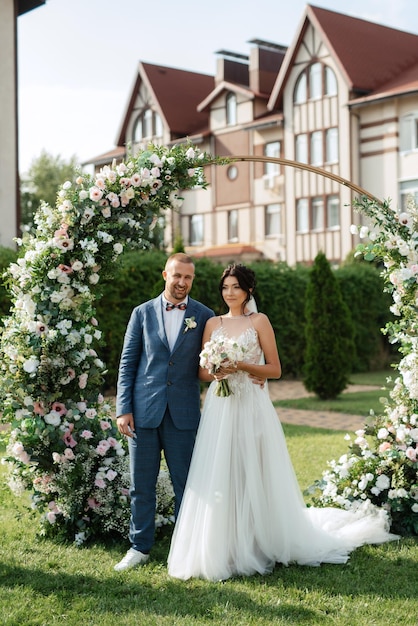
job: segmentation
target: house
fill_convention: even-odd
[[[14,245],[13,240],[19,231],[19,195],[18,148],[17,93],[17,17],[44,4],[46,0],[0,0],[0,142],[0,245],[10,247]]]
[[[350,206],[355,195],[349,187],[303,168],[303,164],[320,168],[333,176],[345,179],[381,199],[391,198],[393,208],[403,208],[410,194],[418,201],[418,35],[397,30],[307,4],[292,44],[287,48],[272,42],[251,39],[249,55],[219,50],[215,77],[141,62],[114,150],[90,161],[98,167],[152,142],[166,145],[189,140],[215,155],[247,157],[229,165],[206,167],[209,190],[194,189],[186,192],[182,208],[165,215],[165,242],[169,250],[177,234],[181,234],[187,251],[196,256],[206,256],[220,261],[266,259],[286,261],[290,265],[312,262],[318,252],[323,251],[331,262],[340,263],[356,244],[349,226],[362,218]],[[295,167],[261,160],[262,156],[282,158],[300,164]]]

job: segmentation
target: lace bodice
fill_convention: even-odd
[[[262,352],[257,333],[252,323],[251,316],[242,316],[235,318],[219,317],[219,325],[212,333],[212,338],[225,337],[235,340],[243,349],[243,356],[242,360],[249,363],[260,363]]]

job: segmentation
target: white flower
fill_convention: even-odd
[[[56,426],[60,425],[61,421],[61,418],[59,413],[55,411],[51,411],[51,412],[45,415],[43,419],[46,423],[51,425]]]
[[[379,490],[383,490],[388,489],[390,485],[390,481],[389,477],[383,474],[382,474],[378,476],[378,477],[375,484],[376,486]]]
[[[186,333],[189,329],[193,329],[197,327],[197,323],[194,316],[192,316],[192,317],[184,319],[184,324],[185,322],[186,327],[183,332],[184,333]]]
[[[23,367],[24,371],[31,374],[35,372],[38,368],[39,364],[39,360],[35,357],[31,357],[23,363]]]

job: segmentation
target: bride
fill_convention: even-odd
[[[242,265],[231,265],[224,270],[220,283],[220,292],[230,311],[225,315],[208,319],[202,341],[232,339],[244,357],[237,361],[225,360],[213,374],[201,367],[200,379],[212,382],[206,396],[185,491],[173,535],[168,560],[168,571],[171,576],[182,579],[197,577],[213,580],[223,580],[235,575],[265,574],[272,571],[276,563],[295,563],[314,566],[324,563],[345,563],[351,551],[366,543],[380,543],[399,538],[388,533],[389,523],[386,512],[375,507],[361,507],[349,511],[333,508],[309,508],[305,506],[290,459],[281,425],[266,389],[254,379],[280,378],[281,370],[273,329],[267,316],[252,310],[252,294],[256,284],[254,271]],[[220,392],[220,382],[224,383],[227,378],[230,395]]]

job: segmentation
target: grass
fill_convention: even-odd
[[[26,509],[22,500],[14,497],[3,484],[1,491],[0,523],[2,530],[0,537],[0,613],[2,626],[50,626],[55,624],[75,626],[193,626],[227,624],[231,626],[265,626],[275,624],[302,626],[328,625],[345,626],[387,626],[397,622],[417,626],[417,608],[416,564],[418,560],[418,543],[410,538],[377,547],[369,546],[356,550],[346,565],[324,565],[318,568],[295,566],[277,567],[271,575],[232,579],[223,583],[215,583],[198,580],[184,582],[168,578],[166,567],[170,538],[168,530],[159,537],[146,567],[118,574],[113,571],[113,566],[128,547],[122,540],[80,548],[70,545],[61,545],[36,539],[37,520]],[[347,449],[342,432],[289,425],[284,425],[289,449],[301,487],[305,488],[322,473],[327,461]]]
[[[277,400],[273,403],[277,407],[292,408],[301,410],[324,411],[331,411],[357,415],[368,416],[372,409],[376,414],[382,412],[382,405],[381,398],[389,398],[390,383],[387,383],[387,377],[394,374],[392,370],[383,370],[385,371],[371,372],[351,375],[350,380],[351,384],[370,386],[374,385],[380,388],[373,390],[368,390],[356,392],[343,393],[335,399],[331,400],[321,400],[315,396],[304,398]]]

